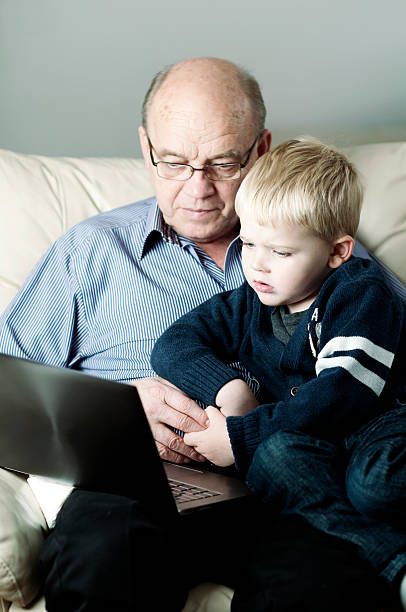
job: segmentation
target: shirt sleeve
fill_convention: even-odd
[[[80,291],[76,281],[71,258],[65,251],[60,241],[56,241],[52,247],[44,254],[0,319],[0,352],[61,367],[72,367],[79,356],[79,339],[86,336],[87,325],[81,305]]]
[[[400,300],[392,294],[384,282],[363,282],[354,281],[336,290],[329,301],[322,322],[319,348],[315,364],[315,377],[299,386],[295,395],[286,400],[260,406],[243,417],[227,417],[227,426],[237,466],[241,472],[245,472],[258,445],[277,430],[301,430],[317,438],[338,441],[370,420],[385,408],[382,401],[383,393],[390,395],[390,387],[402,384],[400,372],[402,357],[399,353],[401,343],[405,341],[405,310]],[[395,354],[397,359],[395,368]]]
[[[236,370],[226,364],[238,361],[241,342],[246,330],[250,316],[251,304],[248,295],[248,285],[244,284],[239,288],[233,291],[216,295],[179,319],[167,329],[155,344],[151,357],[152,366],[157,373],[180,388],[191,397],[196,398],[208,404],[214,404],[218,390],[230,380],[243,377]]]

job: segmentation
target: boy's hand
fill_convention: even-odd
[[[258,406],[258,402],[248,385],[241,379],[233,379],[224,385],[218,392],[216,396],[216,405],[220,408],[222,413],[226,416],[242,416]]]
[[[207,429],[203,431],[184,434],[184,442],[194,448],[199,454],[204,456],[213,463],[218,466],[225,467],[234,464],[234,458],[228,434],[226,423],[226,417],[216,408],[212,406],[208,406],[205,411],[209,419],[209,424]]]

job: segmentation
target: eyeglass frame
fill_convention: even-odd
[[[155,161],[153,157],[152,150],[154,147],[147,133],[147,140],[149,145],[149,149],[151,162],[156,169],[158,177],[167,180],[174,180],[180,182],[184,182],[191,179],[195,171],[203,171],[207,179],[213,182],[238,180],[241,176],[241,170],[247,166],[252,152],[261,134],[258,133],[252,145],[247,152],[247,156],[244,163],[236,162],[232,162],[229,164],[209,164],[201,168],[196,168],[188,164],[180,163],[176,165],[189,167],[192,171],[189,177],[185,179],[179,179],[159,176],[158,167],[159,163],[168,164],[172,162],[159,161]],[[234,165],[239,166],[240,173],[238,177],[219,179],[213,179],[207,176],[207,168],[219,166],[222,165]]]

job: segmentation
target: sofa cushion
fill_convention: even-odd
[[[357,167],[363,180],[365,188],[365,194],[358,236],[362,243],[392,270],[406,286],[406,142],[361,145],[347,148],[343,150]]]
[[[38,593],[41,583],[38,573],[38,557],[47,528],[46,522],[34,495],[24,477],[0,468],[0,599],[14,602],[22,606],[27,605]]]
[[[56,238],[76,223],[87,217],[153,195],[143,160],[96,158],[55,158],[15,153],[0,149],[0,241],[3,251],[0,258],[0,313],[5,308],[38,259]]]

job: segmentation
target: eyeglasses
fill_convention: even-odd
[[[157,175],[161,178],[170,180],[183,181],[190,179],[195,171],[204,172],[205,176],[211,181],[227,181],[236,180],[241,177],[241,170],[246,167],[252,152],[260,135],[257,135],[252,145],[247,152],[245,161],[242,163],[231,163],[213,164],[207,165],[202,168],[195,168],[188,164],[183,164],[160,161],[156,162],[153,156],[152,149],[154,148],[148,136],[148,140],[151,160],[157,171]]]

